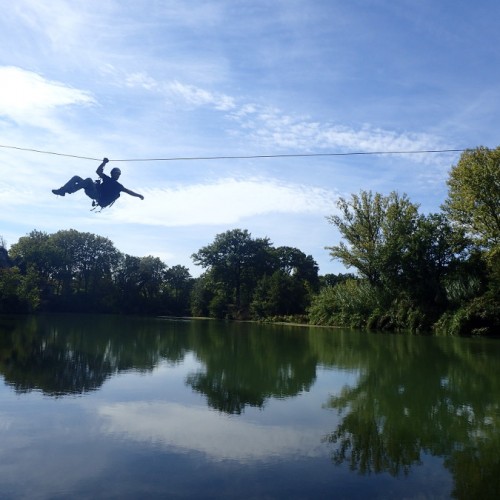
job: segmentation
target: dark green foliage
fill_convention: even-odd
[[[313,258],[292,247],[273,247],[267,238],[253,239],[248,231],[236,229],[217,235],[212,244],[208,245],[192,256],[195,263],[207,269],[196,287],[196,293],[193,299],[192,308],[193,314],[206,312],[209,316],[222,319],[265,319],[271,317],[277,317],[303,315],[310,303],[312,293],[319,289],[318,267]]]
[[[345,273],[335,274],[329,273],[318,277],[321,288],[329,286],[334,286],[337,284],[348,280],[357,279],[356,275],[352,273]]]
[[[168,308],[171,315],[180,316],[188,316],[190,313],[190,296],[193,285],[193,279],[190,274],[189,269],[180,265],[176,265],[169,268],[166,268],[163,275],[162,293],[167,299]]]
[[[84,233],[73,230],[60,231],[51,235],[36,230],[21,239],[10,250],[9,267],[0,269],[0,312],[62,311],[67,312],[95,312],[110,313],[184,315],[188,313],[192,280],[187,269],[179,265],[169,269],[158,257],[148,256],[140,258],[121,254],[109,239],[90,233]]]
[[[190,296],[191,315],[195,317],[209,317],[208,306],[213,296],[213,292],[211,291],[214,287],[209,284],[210,277],[205,273],[198,278],[194,280]]]
[[[27,313],[35,311],[39,307],[40,297],[37,280],[38,281],[36,273],[31,268],[27,273],[23,275],[18,267],[12,267],[8,268],[0,268],[0,314],[11,313]]]
[[[436,333],[442,335],[477,335],[500,336],[500,301],[491,294],[485,294],[470,301],[462,305],[458,309],[444,313],[434,326]]]
[[[347,267],[354,267],[360,276],[358,285],[333,279],[324,280],[321,292],[313,301],[310,311],[310,318],[313,323],[336,325],[363,326],[371,329],[407,330],[413,332],[426,332],[434,330],[439,334],[460,335],[500,335],[500,148],[493,150],[479,148],[464,153],[457,166],[452,168],[448,183],[450,190],[441,214],[421,215],[407,197],[392,193],[386,197],[378,193],[362,192],[348,200],[341,198],[338,203],[340,214],[327,219],[336,225],[345,241],[329,248],[332,257],[339,260]],[[373,301],[363,293],[368,284],[372,289]]]
[[[316,299],[311,310],[311,320],[317,323],[331,312],[330,324],[363,326],[371,329],[426,331],[445,309],[447,302],[443,279],[450,268],[458,262],[457,257],[462,249],[449,224],[443,216],[434,213],[426,217],[418,214],[418,207],[410,202],[407,197],[392,193],[387,197],[369,192],[353,195],[350,201],[340,199],[339,204],[342,216],[331,216],[330,221],[336,225],[347,242],[330,248],[332,257],[339,259],[348,267],[355,267],[361,276],[359,282],[334,282],[329,305],[324,296]]]
[[[319,295],[315,297],[309,310],[309,316],[311,323],[319,325],[359,327],[367,327],[370,316],[375,312],[382,309],[383,298],[378,293],[377,289],[366,280],[346,280],[334,286],[325,287],[320,291]]]

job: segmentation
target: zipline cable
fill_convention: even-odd
[[[233,156],[179,157],[153,158],[117,159],[110,159],[109,162],[140,162],[163,161],[192,161],[207,160],[250,159],[281,158],[308,157],[323,157],[344,156],[377,155],[393,155],[451,153],[467,151],[464,149],[437,149],[435,150],[417,150],[395,151],[375,151],[355,152],[321,153],[298,153],[286,154],[238,155]],[[100,161],[103,159],[62,153],[33,149],[0,144],[0,148],[4,148],[37,153],[54,155],[96,161]]]
[[[415,154],[434,153],[457,152],[463,152],[463,149],[445,149],[443,150],[431,150],[409,151],[385,151],[363,152],[326,153],[308,153],[253,155],[231,156],[186,157],[155,158],[127,159],[119,159],[111,160],[109,161],[122,162],[127,162],[164,161],[213,160],[240,159],[253,159],[276,158],[312,157],[344,156],[365,155],[378,155]]]
[[[81,159],[86,159],[90,160],[101,161],[102,159],[81,156],[62,153],[46,151],[34,149],[20,147],[7,145],[0,145],[0,148],[14,149],[16,150],[46,154],[76,158]]]

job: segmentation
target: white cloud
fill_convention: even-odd
[[[105,419],[104,432],[123,435],[133,440],[176,448],[182,451],[195,451],[203,453],[213,460],[222,460],[253,461],[273,458],[283,458],[290,455],[313,456],[322,456],[321,435],[311,430],[287,426],[262,426],[226,415],[220,414],[201,407],[188,407],[180,404],[170,403],[131,402],[105,405],[98,409],[99,415]]]
[[[35,125],[51,129],[55,126],[54,118],[52,112],[60,107],[75,105],[90,105],[95,104],[95,100],[89,92],[73,88],[61,83],[46,79],[36,73],[12,66],[0,67],[1,94],[0,92],[0,115],[8,118],[22,125]]]
[[[165,91],[169,94],[180,97],[189,104],[195,106],[211,106],[220,111],[227,111],[232,109],[236,106],[233,97],[218,93],[214,93],[198,87],[181,83],[182,82],[174,81],[165,85]]]
[[[225,178],[209,184],[195,184],[183,187],[150,189],[144,192],[145,198],[143,203],[124,194],[120,199],[120,210],[111,212],[113,219],[129,223],[136,223],[166,226],[181,226],[201,224],[233,224],[246,217],[271,213],[281,213],[298,214],[302,213],[323,215],[332,212],[336,196],[334,192],[322,188],[281,182],[273,179],[253,178],[243,179]]]
[[[141,87],[148,91],[156,90],[158,87],[158,83],[150,76],[143,72],[138,72],[130,74],[125,77],[125,82],[126,86],[134,88],[135,87]],[[115,71],[113,67],[109,67],[105,69],[110,73],[114,73]]]

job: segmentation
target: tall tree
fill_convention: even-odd
[[[395,328],[428,329],[444,310],[446,306],[445,279],[451,267],[457,264],[457,255],[461,252],[459,233],[455,233],[444,216],[439,214],[425,216],[418,214],[418,205],[412,203],[405,194],[401,196],[394,192],[387,196],[362,191],[360,196],[353,195],[349,201],[340,198],[339,205],[341,215],[332,216],[329,220],[336,225],[347,242],[330,248],[332,257],[339,259],[348,267],[355,267],[376,293],[377,299],[372,306],[378,310],[359,310],[361,322],[370,320],[376,327]],[[365,287],[350,285],[339,290],[359,292],[360,298]],[[337,301],[336,309],[343,310],[342,302]],[[350,292],[350,303],[355,303]]]
[[[261,275],[272,269],[272,257],[270,252],[271,246],[268,238],[261,238],[253,239],[247,230],[235,229],[217,235],[213,243],[204,247],[192,256],[194,263],[208,270],[211,276],[210,282],[216,285],[216,296],[221,297],[232,308],[237,316],[246,315],[254,288]]]
[[[319,280],[318,273],[319,267],[311,255],[307,255],[297,248],[286,246],[280,246],[275,249],[274,252],[277,258],[277,265],[280,270],[299,281],[303,282],[307,282],[310,287],[317,289],[319,285]]]
[[[36,311],[40,304],[40,294],[38,282],[38,276],[34,268],[30,267],[27,273],[22,274],[17,266],[0,268],[0,313],[23,313]]]
[[[72,229],[59,231],[51,236],[51,240],[58,250],[59,256],[59,272],[66,284],[70,284],[75,291],[81,291],[85,293],[95,290],[99,282],[105,278],[109,279],[119,260],[120,254],[111,241],[107,238],[90,233],[83,233]]]
[[[118,293],[120,297],[120,304],[119,309],[126,312],[143,313],[158,313],[162,312],[163,289],[165,280],[165,273],[168,267],[157,257],[150,256],[142,257],[136,257],[128,255],[122,255],[117,269],[114,275],[114,280],[118,289]]]
[[[20,238],[17,243],[13,244],[10,250],[10,254],[15,264],[19,266],[21,270],[26,271],[29,266],[33,266],[37,271],[42,279],[46,279],[53,278],[56,267],[60,258],[57,249],[54,245],[49,234],[38,230],[33,230],[26,236]]]
[[[341,214],[327,217],[328,221],[336,226],[348,244],[341,242],[337,245],[328,248],[332,257],[339,260],[348,268],[353,267],[373,285],[381,285],[384,281],[391,280],[401,272],[401,257],[408,244],[408,235],[413,233],[418,215],[418,206],[411,203],[405,194],[401,196],[393,191],[388,197],[369,191],[362,191],[359,196],[352,194],[350,201],[340,197],[337,204]]]
[[[500,147],[493,149],[479,147],[463,152],[458,163],[451,169],[447,183],[449,189],[447,198],[443,206],[445,212],[452,221],[463,227],[478,245],[491,249],[500,245]]]
[[[471,243],[468,259],[462,264],[449,291],[460,292],[461,298],[458,309],[448,316],[449,320],[443,321],[444,331],[461,333],[497,334],[500,322],[500,147],[492,149],[480,147],[463,152],[459,161],[451,170],[448,181],[448,196],[442,208],[448,217],[454,224],[456,229],[465,231]]]
[[[164,280],[164,274],[167,266],[157,257],[149,256],[140,258],[139,268],[140,286],[141,293],[146,300],[151,301],[157,300],[160,296],[162,284]]]
[[[184,315],[189,314],[189,300],[194,281],[190,274],[189,270],[185,266],[179,265],[175,265],[165,270],[163,287],[169,298],[170,312],[177,315]]]
[[[266,317],[280,315],[291,315],[304,314],[310,303],[311,294],[319,289],[318,266],[312,256],[305,254],[297,248],[282,246],[272,250],[274,261],[275,270],[271,275],[265,274],[259,281],[254,293],[252,304],[253,314],[258,317]]]

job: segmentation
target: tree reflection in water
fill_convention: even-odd
[[[269,326],[264,328],[254,324],[238,325],[233,328],[219,327],[213,322],[209,331],[201,337],[196,337],[197,341],[193,348],[198,358],[203,363],[204,369],[189,376],[186,382],[196,391],[206,395],[209,406],[220,411],[232,414],[240,414],[246,406],[262,407],[266,399],[292,397],[312,386],[316,378],[317,357],[310,349],[307,335],[299,331],[294,335],[288,330],[276,326],[270,333]]]
[[[500,342],[491,340],[427,338],[398,335],[378,335],[348,331],[206,321],[178,322],[149,319],[81,316],[0,318],[0,372],[6,383],[19,393],[38,389],[47,395],[60,397],[66,394],[78,394],[98,389],[110,377],[122,371],[150,372],[162,362],[178,364],[191,352],[201,365],[185,378],[187,386],[205,396],[209,406],[225,413],[240,414],[249,406],[263,407],[268,399],[295,397],[314,387],[319,367],[359,374],[355,383],[332,396],[323,406],[339,414],[339,423],[323,440],[331,449],[332,461],[339,466],[345,464],[360,474],[387,473],[394,476],[407,475],[430,455],[441,458],[454,478],[453,496],[462,499],[500,497]]]
[[[269,330],[243,324],[232,328],[222,322],[181,322],[146,319],[75,315],[75,316],[30,317],[8,321],[4,318],[0,340],[0,371],[6,382],[18,392],[41,390],[45,395],[57,396],[82,393],[100,388],[106,379],[116,373],[133,369],[137,372],[150,372],[162,361],[177,363],[183,360],[188,351],[192,351],[205,368],[188,376],[186,382],[196,391],[206,395],[208,404],[217,410],[229,413],[241,413],[247,405],[261,407],[267,398],[296,396],[300,391],[309,389],[315,380],[317,358],[310,350],[307,336],[300,332],[293,333],[285,328],[276,328],[271,335]]]
[[[0,372],[7,383],[20,393],[38,389],[49,396],[62,396],[66,394],[78,394],[98,389],[112,374],[132,369],[139,372],[151,372],[161,359],[175,363],[183,359],[187,348],[188,338],[176,334],[175,326],[166,330],[161,323],[138,318],[123,318],[74,315],[59,316],[17,318],[10,320],[3,318],[0,339]]]
[[[332,460],[336,465],[345,464],[362,474],[386,472],[394,476],[408,474],[413,466],[421,464],[423,454],[444,457],[444,464],[452,473],[455,480],[453,496],[460,499],[483,498],[499,498],[500,488],[500,381],[498,363],[499,344],[483,340],[461,339],[415,339],[402,336],[368,336],[368,342],[357,351],[361,374],[355,387],[345,387],[339,395],[332,396],[325,406],[338,412],[342,419],[336,429],[323,439],[332,445]]]

